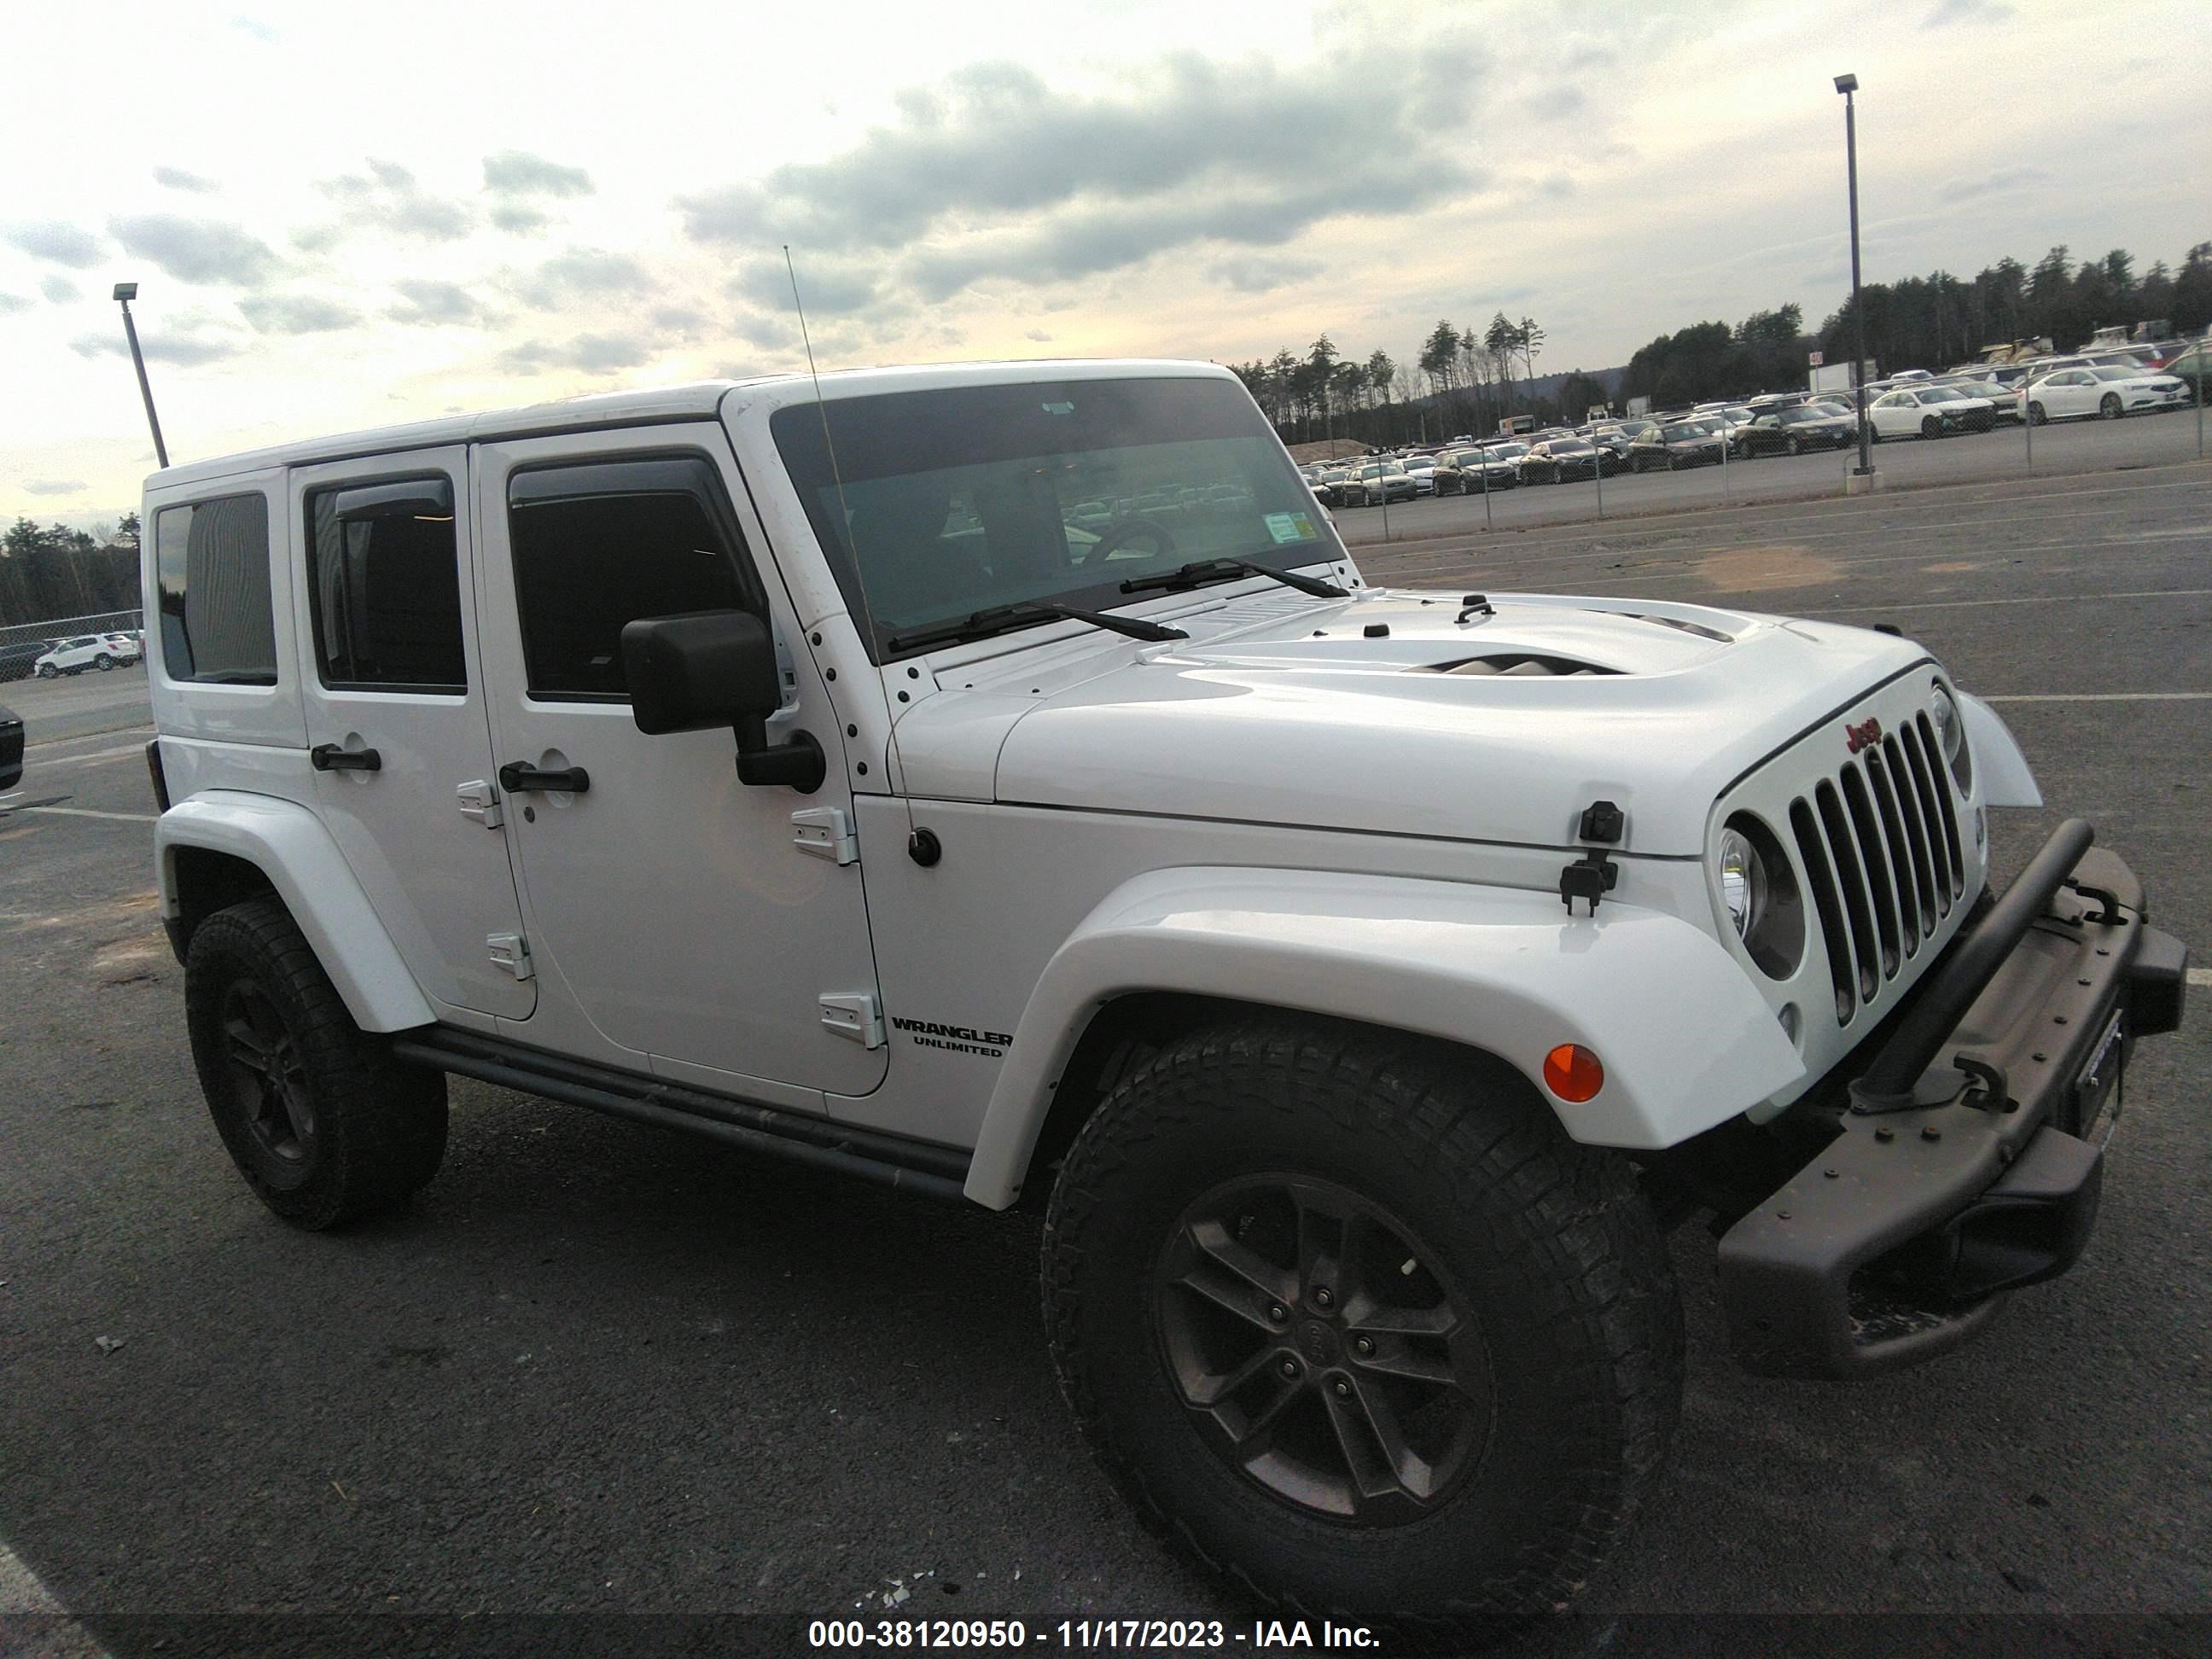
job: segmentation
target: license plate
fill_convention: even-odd
[[[2124,1062],[2123,1013],[2116,1011],[2087,1061],[2077,1075],[2075,1085],[2080,1137],[2087,1139],[2109,1103],[2113,1106],[2112,1124],[2117,1125],[2120,1078]],[[2106,1126],[2106,1137],[2108,1140],[2112,1125]]]

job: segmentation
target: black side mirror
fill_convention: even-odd
[[[827,773],[821,745],[803,730],[781,744],[768,743],[764,720],[781,706],[781,691],[773,634],[763,618],[741,611],[719,611],[632,620],[622,629],[620,647],[635,720],[641,732],[653,735],[729,726],[737,738],[738,778],[748,785],[787,785],[809,793],[819,787]]]

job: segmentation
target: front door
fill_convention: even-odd
[[[887,1052],[871,1019],[878,989],[859,865],[823,856],[823,836],[802,847],[794,812],[849,814],[841,726],[763,541],[719,426],[703,422],[484,444],[475,452],[485,647],[497,760],[518,769],[504,804],[520,865],[533,960],[551,969],[596,1034],[625,1054],[651,1056],[655,1069],[742,1091],[751,1080],[810,1092],[866,1094],[884,1078]],[[789,702],[769,732],[802,726],[828,751],[828,779],[814,794],[738,781],[732,734],[713,730],[647,737],[633,722],[619,653],[620,629],[633,618],[728,608],[766,615],[781,647]]]
[[[506,839],[494,811],[470,808],[490,787],[492,754],[475,623],[465,450],[455,447],[293,470],[289,501],[299,548],[293,584],[317,810],[381,915],[418,983],[449,1018],[456,1010],[519,1019],[533,1011],[537,988],[511,951],[523,924]]]

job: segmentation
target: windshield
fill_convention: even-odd
[[[2139,368],[2125,368],[2108,366],[2093,368],[2090,372],[2100,380],[2109,381],[2124,380],[2140,378],[2142,372]]]
[[[1709,435],[1702,427],[1686,424],[1674,424],[1662,428],[1661,435],[1663,441],[1672,442],[1691,441]]]
[[[1241,386],[1215,380],[1165,377],[969,386],[790,404],[770,419],[778,451],[876,661],[887,657],[889,636],[1001,605],[1041,599],[1101,610],[1127,603],[1119,584],[1211,557],[1249,559],[1271,568],[1290,568],[1341,557],[1341,549],[1276,437]],[[836,455],[833,470],[823,428],[826,418]]]
[[[1922,403],[1939,403],[1967,400],[1963,393],[1947,386],[1931,386],[1920,391],[1919,395]]]

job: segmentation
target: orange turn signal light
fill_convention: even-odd
[[[1547,1088],[1560,1099],[1577,1103],[1589,1101],[1599,1092],[1604,1083],[1604,1071],[1597,1054],[1579,1044],[1561,1044],[1548,1051],[1543,1064],[1543,1079]]]

